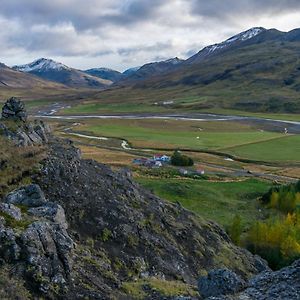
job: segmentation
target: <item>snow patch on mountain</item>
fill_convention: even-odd
[[[32,71],[38,72],[55,70],[56,71],[65,70],[69,70],[70,68],[63,64],[50,59],[41,58],[31,62],[33,63],[18,66],[14,66],[13,68],[20,71],[25,72],[34,72]]]
[[[209,54],[221,49],[228,47],[230,45],[235,42],[241,41],[245,41],[251,39],[256,36],[265,31],[266,31],[266,29],[261,27],[255,27],[250,29],[232,37],[221,43],[212,45],[207,47],[206,48]]]

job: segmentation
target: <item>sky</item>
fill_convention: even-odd
[[[142,65],[149,62],[168,59],[173,57],[188,58],[206,46],[222,41],[242,31],[259,26],[287,31],[300,27],[300,0],[294,0],[83,0],[0,0],[0,61],[10,66],[27,63],[41,57],[51,58],[74,68],[85,69],[96,67],[107,67],[122,71],[128,68]]]

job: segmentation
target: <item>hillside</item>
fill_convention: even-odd
[[[122,79],[124,76],[123,74],[115,70],[110,69],[106,68],[94,68],[86,70],[84,72],[90,75],[114,82],[116,82]]]
[[[1,282],[0,295],[1,299],[29,299],[33,297],[43,297],[49,299],[160,299],[166,295],[168,300],[178,296],[189,296],[193,299],[200,299],[196,287],[198,277],[215,268],[227,267],[246,280],[263,270],[268,269],[264,261],[244,250],[233,245],[224,230],[213,222],[205,220],[186,210],[178,204],[172,204],[153,195],[134,182],[128,170],[113,171],[107,166],[94,161],[81,159],[80,151],[68,140],[62,140],[51,137],[42,122],[30,123],[18,120],[18,116],[25,116],[19,111],[24,105],[10,105],[17,100],[11,99],[7,104],[2,120],[0,141],[2,156],[0,163],[1,192],[0,211],[0,256],[1,260],[0,277]],[[18,107],[17,114],[13,115],[13,107]],[[24,141],[29,141],[31,146],[24,147]],[[8,107],[12,110],[7,114]]]
[[[131,84],[133,82],[137,81],[141,81],[158,76],[167,72],[169,72],[175,69],[184,61],[176,57],[174,58],[163,61],[149,63],[142,66],[138,68],[133,68],[128,70],[123,73],[125,76],[122,81],[121,85]]]
[[[34,87],[39,88],[67,88],[60,84],[54,83],[47,80],[44,80],[36,76],[17,71],[10,68],[3,64],[0,64],[0,87],[3,88],[30,88]]]
[[[237,35],[222,43],[206,47],[194,56],[182,63],[176,68],[161,75],[141,80],[137,78],[129,83],[124,88],[105,92],[99,95],[102,101],[108,99],[113,99],[117,102],[126,96],[128,102],[153,106],[155,102],[164,101],[173,101],[169,108],[177,111],[182,110],[208,110],[222,108],[258,112],[277,112],[300,113],[300,104],[298,95],[300,84],[299,62],[300,56],[300,29],[286,33],[271,29],[255,28]]]
[[[44,79],[63,84],[70,87],[77,88],[103,88],[109,86],[112,82],[112,81],[90,75],[82,71],[74,69],[60,63],[54,61],[50,59],[41,58],[31,63],[25,65],[17,66],[12,67],[16,70],[27,73],[32,74]]]

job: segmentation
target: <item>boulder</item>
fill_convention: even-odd
[[[47,219],[54,223],[59,224],[64,228],[67,229],[67,223],[66,221],[64,209],[58,204],[51,202],[49,202],[44,205],[43,206],[30,208],[28,211],[28,214],[31,215],[38,217],[42,217]]]
[[[24,103],[22,101],[15,97],[11,97],[13,98],[8,99],[4,105],[2,109],[2,118],[5,119],[20,120],[24,122],[27,120],[27,112],[26,112]]]
[[[220,269],[216,270],[213,270],[208,273],[208,276],[201,277],[198,281],[198,289],[200,294],[203,298],[207,298],[213,296],[217,296],[224,295],[233,294],[242,290],[246,287],[246,282],[240,277],[235,273],[227,269]]]
[[[25,186],[18,189],[8,194],[5,198],[5,202],[8,203],[18,205],[24,205],[30,207],[38,207],[44,205],[47,201],[43,192],[39,186],[40,185],[33,184],[26,186]]]

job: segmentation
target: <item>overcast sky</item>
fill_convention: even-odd
[[[127,68],[141,65],[148,62],[166,59],[177,56],[181,58],[186,58],[197,52],[203,47],[223,40],[235,34],[252,27],[261,26],[268,28],[275,28],[285,31],[300,27],[300,0],[294,0],[0,0],[0,61],[10,65],[27,63],[39,57],[53,58],[70,66],[83,69],[93,67],[110,67],[121,71]]]

